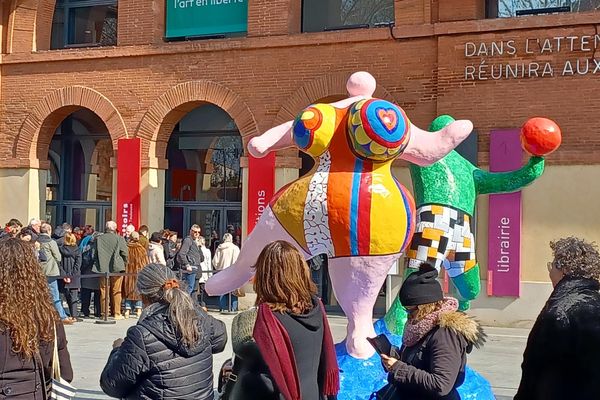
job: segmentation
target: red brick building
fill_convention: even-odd
[[[197,221],[219,234],[232,225],[239,235],[244,230],[247,169],[242,143],[268,128],[291,119],[308,104],[345,95],[345,79],[356,70],[370,71],[378,81],[377,96],[399,103],[414,123],[424,128],[442,112],[473,121],[478,139],[478,162],[485,167],[489,158],[489,133],[498,128],[518,128],[527,118],[541,114],[553,119],[563,128],[563,147],[549,157],[545,176],[523,192],[522,255],[522,301],[544,298],[549,289],[544,266],[549,257],[548,240],[571,234],[599,240],[600,152],[599,120],[597,113],[600,35],[597,28],[600,18],[595,1],[566,1],[570,6],[535,12],[537,1],[525,1],[520,9],[509,8],[502,0],[299,1],[295,0],[250,1],[244,4],[242,30],[227,32],[218,29],[219,14],[215,18],[218,34],[178,36],[171,31],[176,8],[224,6],[244,1],[198,0],[80,0],[8,0],[1,3],[2,26],[0,88],[0,220],[39,218],[100,225],[113,214],[117,139],[139,137],[142,142],[142,221],[154,229],[172,225],[181,232]],[[278,188],[298,176],[303,160],[292,150],[276,155],[276,184]],[[478,254],[485,278],[487,259],[487,198],[481,197],[478,208]],[[515,299],[491,299],[480,307],[521,312]],[[405,166],[398,162],[396,174],[410,185]],[[184,28],[194,30],[194,22],[189,20]],[[503,318],[481,312],[487,319]],[[508,322],[524,319],[517,315]]]

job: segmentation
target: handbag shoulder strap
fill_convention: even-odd
[[[54,341],[52,361],[52,379],[59,380],[61,376],[60,368],[60,364],[58,352],[58,339],[56,329],[56,322],[53,326],[54,334]]]

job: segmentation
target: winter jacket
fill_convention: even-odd
[[[167,267],[173,269],[171,270],[176,270],[177,268],[175,260],[178,252],[177,245],[177,244],[169,240],[164,245],[164,252],[166,264]]]
[[[462,312],[455,311],[441,313],[437,325],[418,342],[414,346],[400,348],[400,361],[392,366],[387,380],[395,385],[400,399],[405,400],[461,400],[456,388],[464,382],[465,374],[466,354],[470,352],[474,346],[479,347],[483,342],[485,337],[479,324]]]
[[[148,246],[148,263],[153,263],[157,264],[166,265],[165,255],[163,246],[159,243],[150,242]]]
[[[186,266],[190,266],[199,268],[203,261],[204,261],[204,257],[202,253],[198,244],[189,236],[184,239],[177,255],[179,265],[182,269]]]
[[[257,315],[257,308],[239,313],[233,320],[231,332],[233,350],[235,355],[234,362],[234,369],[237,373],[237,379],[229,397],[223,400],[285,400],[273,381],[268,368],[252,335]],[[324,373],[320,368],[323,337],[323,319],[321,307],[316,306],[308,314],[275,313],[276,318],[282,323],[289,335],[296,361],[296,368],[300,382],[300,389],[303,400],[319,400],[327,398],[320,394],[324,379]],[[334,399],[335,395],[328,398]]]
[[[40,243],[40,252],[43,252],[46,258],[46,261],[40,263],[44,274],[51,279],[60,276],[60,265],[62,258],[59,248],[56,242],[47,234],[40,234],[38,238],[38,242]]]
[[[121,346],[113,350],[101,375],[100,384],[104,392],[112,397],[127,399],[174,399],[183,400],[187,399],[204,400],[213,399],[213,354],[223,351],[227,340],[225,324],[198,308],[199,326],[201,337],[197,343],[189,348],[182,344],[169,320],[167,306],[156,303],[146,309],[137,325],[130,328]]]
[[[128,259],[128,253],[127,244],[124,238],[112,232],[106,232],[96,238],[94,242],[95,246],[95,254],[96,260],[93,268],[94,272],[103,273],[109,272],[112,273],[117,273],[125,271],[125,267]]]
[[[93,269],[96,258],[95,255],[95,240],[94,235],[90,235],[83,238],[80,244],[80,249],[82,253],[82,259],[81,274],[84,275],[92,274],[94,273]],[[93,290],[99,290],[99,279],[89,278],[81,278],[81,287],[86,289]]]
[[[142,300],[136,290],[137,274],[148,264],[147,252],[144,246],[139,242],[134,242],[130,241],[127,245],[128,249],[128,260],[126,268],[126,272],[136,274],[136,275],[129,275],[124,277],[122,291],[123,298],[129,300]]]
[[[77,246],[58,246],[62,257],[61,266],[61,275],[71,276],[71,283],[64,283],[64,287],[70,289],[77,289],[81,288],[81,278],[80,280],[82,257],[81,252]]]
[[[201,250],[204,258],[204,261],[202,262],[200,268],[201,266],[202,273],[199,279],[200,284],[201,283],[206,283],[206,282],[212,274],[210,271],[212,271],[211,259],[212,259],[210,250],[204,246],[201,246]]]
[[[521,383],[514,400],[562,400],[566,399],[581,400],[600,400],[600,369],[598,365],[600,358],[600,283],[592,279],[569,277],[564,277],[556,286],[537,319],[530,333],[523,358]]]
[[[224,242],[218,246],[215,254],[213,260],[213,266],[215,270],[222,270],[232,265],[237,259],[239,255],[240,251],[238,246],[231,242]]]
[[[8,328],[0,327],[0,399],[21,400],[45,400],[41,375],[38,363],[35,358],[28,360],[11,351],[13,344]],[[62,378],[70,382],[73,378],[73,371],[71,365],[63,323],[56,323],[56,330],[58,341],[58,352]],[[40,346],[39,354],[44,367],[44,376],[48,381],[50,378],[54,343],[42,343]]]

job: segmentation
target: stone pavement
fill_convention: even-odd
[[[79,390],[77,399],[107,399],[99,387],[99,376],[104,366],[114,340],[125,335],[128,328],[136,323],[135,318],[127,321],[118,321],[113,325],[97,325],[91,319],[66,328],[75,378],[73,383]],[[529,329],[487,327],[488,340],[483,349],[474,351],[468,358],[469,365],[483,375],[490,381],[499,400],[507,400],[513,398],[520,379],[520,365]],[[330,316],[330,325],[336,342],[341,341],[345,335],[346,318],[337,316]],[[223,362],[231,356],[231,345],[228,341],[225,351],[214,356],[214,372],[216,377]],[[228,331],[234,316],[211,313],[216,317],[227,323]]]

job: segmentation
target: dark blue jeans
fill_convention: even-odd
[[[219,299],[219,306],[220,310],[227,311],[237,311],[238,309],[238,297],[233,295],[234,294],[224,294],[226,295],[221,295]],[[229,308],[229,295],[231,295],[231,308]]]
[[[195,272],[189,273],[182,272],[182,276],[181,280],[187,283],[187,290],[188,294],[192,295],[192,293],[196,291],[196,276],[197,274]]]

